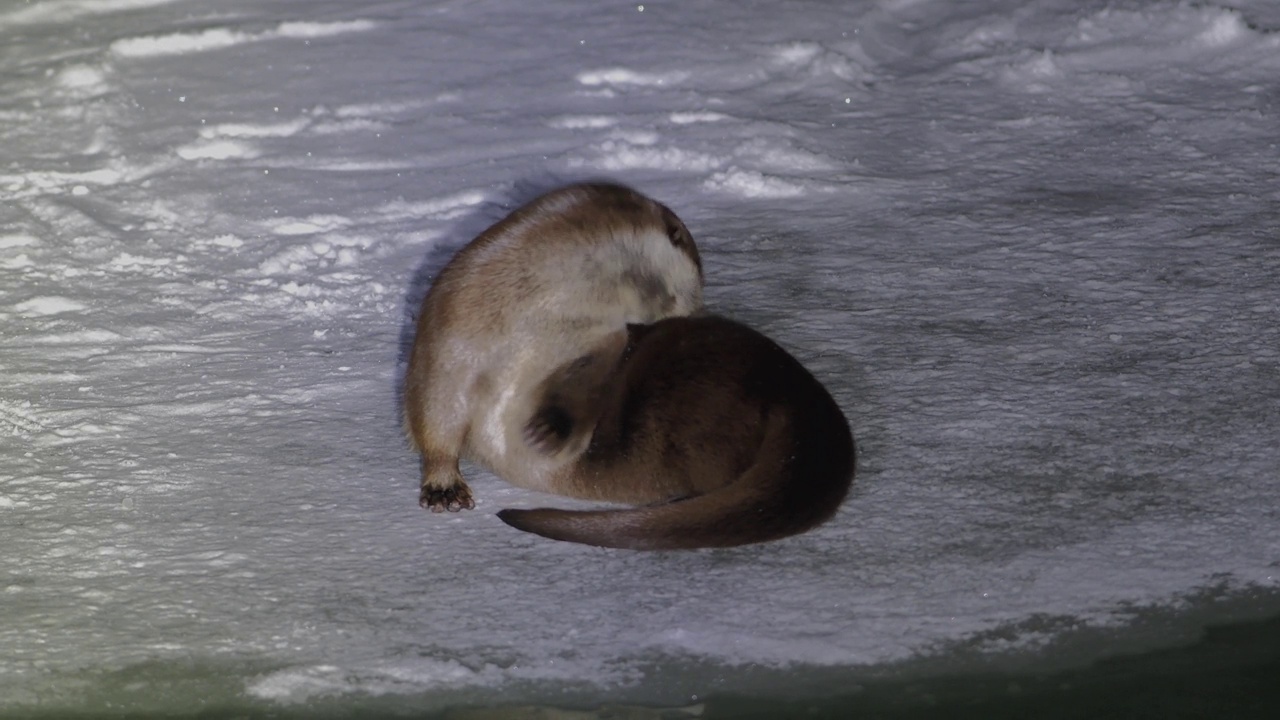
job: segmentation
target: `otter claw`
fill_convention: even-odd
[[[458,512],[464,509],[474,509],[475,503],[471,496],[469,488],[464,485],[456,485],[442,490],[433,488],[423,487],[420,493],[419,506],[435,513],[446,512]]]

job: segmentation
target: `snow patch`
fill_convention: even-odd
[[[776,177],[768,176],[756,171],[731,168],[725,171],[716,173],[702,183],[703,187],[711,191],[729,193],[748,198],[792,198],[805,194],[805,188],[795,183]]]
[[[679,112],[670,114],[669,117],[670,122],[680,125],[699,123],[704,123],[719,122],[730,118],[730,116],[721,113],[708,111],[702,111],[700,112]]]
[[[773,54],[776,60],[783,64],[800,66],[811,62],[822,54],[823,48],[816,43],[796,42],[773,48]]]
[[[123,251],[110,261],[111,268],[120,269],[136,269],[142,267],[164,267],[172,264],[174,259],[166,257],[164,258],[153,258],[134,255]]]
[[[375,210],[379,215],[388,220],[399,220],[419,218],[450,219],[458,216],[467,210],[484,202],[486,197],[483,192],[476,190],[469,190],[432,199],[420,201],[406,201],[402,199],[389,202]]]
[[[44,316],[84,310],[86,306],[82,303],[59,296],[44,296],[30,299],[15,305],[15,309],[22,314],[30,316]]]
[[[310,121],[304,117],[289,122],[270,124],[251,124],[235,123],[221,124],[201,129],[200,136],[205,139],[211,139],[219,137],[248,138],[290,137],[307,127]]]
[[[376,27],[376,23],[366,20],[332,22],[283,22],[275,30],[259,33],[247,33],[225,28],[213,28],[197,33],[181,33],[120,39],[110,45],[110,51],[118,56],[128,58],[144,58],[218,50],[243,44],[280,38],[295,39],[307,39],[333,36],[348,33],[366,31]]]
[[[1195,39],[1202,44],[1211,47],[1222,47],[1238,41],[1252,32],[1237,11],[1221,10],[1211,19],[1209,27],[1198,34]]]
[[[960,49],[969,53],[988,51],[993,48],[1014,42],[1017,36],[1015,25],[1011,20],[1005,19],[996,22],[978,27],[968,33],[960,43]]]
[[[792,147],[777,140],[756,139],[747,142],[735,150],[735,155],[739,160],[748,159],[752,165],[795,173],[808,173],[831,170],[838,166],[829,158],[801,149]]]
[[[836,665],[850,661],[848,650],[835,643],[825,642],[819,638],[807,638],[799,637],[782,640],[765,636],[755,637],[742,636],[727,638],[720,633],[675,627],[656,634],[645,646],[674,655],[709,656],[728,656],[730,663],[735,665],[776,664],[767,658],[800,657],[811,663]]]
[[[870,73],[859,63],[842,53],[829,49],[821,44],[810,42],[794,42],[772,48],[773,65],[793,72],[800,71],[812,77],[818,78],[828,75],[844,81],[853,82],[867,79]],[[854,48],[862,55],[860,48]],[[869,64],[869,59],[861,58]]]
[[[278,253],[260,263],[258,267],[259,272],[269,276],[300,272],[311,267],[318,259],[309,246],[294,246]]]
[[[84,329],[75,332],[51,334],[43,336],[39,339],[42,344],[90,345],[100,345],[122,341],[123,336],[116,332],[104,329]]]
[[[360,258],[358,250],[374,245],[373,241],[365,238],[340,237],[329,238],[291,246],[260,263],[258,271],[270,276],[295,273],[327,266],[351,266]],[[316,286],[301,286],[291,283],[279,287],[290,295],[302,297],[321,297],[324,291]],[[359,278],[348,275],[332,273],[326,276],[329,283],[341,281],[362,282]]]
[[[620,140],[609,140],[592,147],[597,156],[593,159],[571,158],[567,163],[572,167],[588,166],[610,171],[650,168],[689,172],[705,172],[722,166],[726,160],[712,155],[673,147],[658,147],[635,144]]]
[[[660,136],[656,132],[649,130],[625,129],[618,129],[609,133],[609,137],[629,144],[644,146],[650,146],[655,145],[660,141]]]
[[[661,86],[677,84],[685,80],[688,76],[687,72],[678,71],[665,73],[648,73],[635,71],[623,68],[611,68],[581,72],[576,77],[576,82],[586,86]]]
[[[13,234],[9,235],[0,235],[0,249],[31,246],[40,244],[39,238],[30,235],[18,234]]]
[[[1042,78],[1047,77],[1053,77],[1061,75],[1061,71],[1054,59],[1053,51],[1047,49],[1038,55],[1033,57],[1022,65],[1022,69],[1028,74],[1034,77]]]
[[[234,249],[241,247],[245,244],[243,240],[233,235],[228,234],[216,237],[209,241],[211,244],[219,247]]]
[[[1048,49],[1035,53],[1025,53],[1012,65],[1001,72],[1001,79],[1029,93],[1044,93],[1050,91],[1050,86],[1045,82],[1062,76],[1062,71],[1055,59],[1054,53]]]
[[[30,267],[34,264],[27,254],[20,254],[11,258],[0,260],[0,268],[9,269],[20,269]]]
[[[1261,46],[1266,54],[1250,61],[1256,65],[1275,58],[1274,50],[1280,46],[1280,37],[1272,33],[1263,34],[1251,29],[1239,11],[1212,5],[1181,3],[1164,11],[1104,9],[1079,20],[1072,36],[1062,46],[1073,51],[1071,57],[1073,65],[1108,73],[1124,70],[1128,71],[1151,67],[1164,68],[1177,65],[1198,64],[1229,47],[1244,49]]]
[[[26,174],[22,179],[24,185],[28,184],[36,190],[50,192],[62,191],[70,185],[74,193],[74,186],[87,184],[96,185],[113,185],[121,181],[124,176],[119,170],[108,168],[103,168],[97,170],[78,172],[37,171]],[[87,189],[78,194],[87,193]]]
[[[363,118],[352,118],[341,120],[324,120],[318,121],[308,129],[311,133],[317,135],[329,135],[333,134],[362,132],[370,134],[385,131],[392,127],[388,123],[378,120]]]
[[[55,82],[64,89],[80,91],[102,89],[105,84],[105,76],[100,68],[84,65],[74,65],[63,69],[58,73]]]
[[[415,111],[432,103],[422,100],[420,101],[397,101],[351,104],[339,106],[333,110],[333,116],[340,118],[352,118],[385,117],[391,115],[397,115]]]
[[[406,170],[420,168],[420,164],[410,161],[366,161],[347,160],[343,161],[307,163],[307,167],[314,169],[338,172],[371,172]]]
[[[550,127],[561,129],[595,129],[611,127],[617,124],[616,118],[605,116],[565,116],[554,118],[547,123]]]
[[[120,182],[124,177],[122,173],[116,169],[106,168],[80,173],[69,173],[64,176],[67,180],[80,183],[88,183],[98,185],[114,185]]]
[[[43,431],[45,427],[31,410],[32,406],[30,400],[17,403],[0,399],[0,432],[10,435],[19,436],[29,436]]]
[[[120,39],[112,43],[108,49],[117,56],[128,58],[142,58],[216,50],[237,45],[255,40],[255,36],[223,28],[214,28],[198,33],[181,33],[166,35]]]
[[[113,13],[152,7],[180,2],[185,0],[113,0],[107,3],[100,0],[42,0],[21,9],[0,15],[0,26],[15,24],[27,24],[58,21],[66,22],[87,16]]]
[[[272,223],[272,232],[279,235],[302,235],[333,231],[348,226],[351,222],[349,218],[333,215],[313,215],[304,219],[284,218]]]
[[[326,22],[301,22],[297,21],[282,23],[277,30],[277,35],[281,37],[306,39],[326,37],[355,32],[363,32],[371,30],[377,27],[376,23],[369,20],[358,19],[350,21]]]
[[[185,145],[177,148],[176,153],[185,160],[211,159],[216,160],[241,159],[252,159],[260,156],[260,151],[255,147],[246,143],[229,140],[217,140],[215,141],[201,141]]]
[[[373,695],[380,695],[392,692],[408,692],[474,685],[495,685],[501,680],[503,673],[499,668],[486,664],[478,672],[454,660],[437,660],[425,658],[413,662],[394,665],[387,663],[365,668],[344,668],[331,665],[319,665],[286,669],[267,674],[247,684],[246,690],[250,696],[285,704],[298,703],[316,698],[343,694],[358,690]]]

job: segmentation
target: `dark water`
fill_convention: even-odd
[[[852,694],[814,702],[774,702],[760,699],[726,698],[709,702],[705,718],[1177,718],[1280,718],[1280,616],[1268,620],[1209,629],[1202,640],[1189,646],[1102,661],[1085,668],[1049,674],[1031,675],[1012,673],[949,677],[919,682],[867,684]]]
[[[1210,627],[1199,640],[1181,647],[1112,658],[1083,667],[1051,672],[972,672],[913,679],[868,679],[850,674],[844,678],[825,672],[818,678],[790,673],[791,689],[776,675],[756,694],[710,692],[685,707],[653,707],[568,692],[558,701],[541,692],[537,705],[479,705],[472,701],[444,710],[434,701],[402,697],[350,698],[284,706],[234,699],[215,683],[189,686],[169,697],[162,708],[145,709],[104,696],[83,711],[53,710],[0,715],[4,719],[199,718],[206,720],[399,717],[426,720],[636,720],[814,718],[874,718],[897,719],[947,718],[1280,718],[1280,614],[1262,620]],[[436,709],[422,709],[430,702]]]

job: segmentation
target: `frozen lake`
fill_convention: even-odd
[[[0,713],[188,712],[229,706],[262,712],[376,706],[408,713],[495,702],[690,704],[716,693],[833,693],[864,677],[927,677],[982,668],[1053,669],[1193,641],[1207,624],[1280,614],[1280,5],[1267,0],[1208,3],[1062,0],[630,3],[277,0],[3,0],[0,16]],[[512,488],[471,468],[476,510],[438,516],[417,508],[417,462],[400,429],[397,392],[411,314],[432,276],[464,241],[533,193],[587,177],[621,181],[667,203],[688,225],[703,252],[709,308],[752,324],[790,350],[828,386],[849,417],[861,454],[853,493],[835,520],[806,535],[759,547],[645,555],[554,543],[509,529],[493,515],[500,508],[571,503]]]

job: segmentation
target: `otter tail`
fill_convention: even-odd
[[[855,453],[853,438],[843,414],[828,395],[824,412],[806,411],[801,418],[790,412],[773,413],[768,422],[765,436],[754,464],[729,485],[704,494],[660,504],[627,509],[576,511],[546,508],[529,510],[508,509],[498,512],[499,519],[516,528],[552,539],[605,547],[639,550],[666,550],[724,547],[769,541],[804,532],[832,517],[849,490],[854,475]]]

